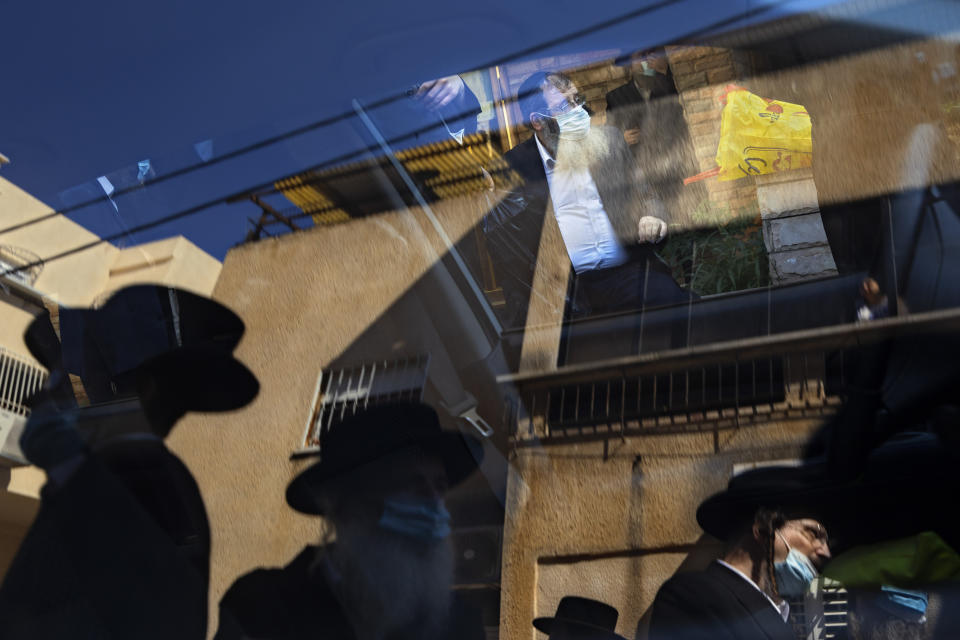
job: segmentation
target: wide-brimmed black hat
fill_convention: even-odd
[[[710,497],[699,506],[696,515],[698,522],[705,532],[723,541],[742,529],[752,524],[756,513],[761,508],[776,509],[789,519],[815,518],[829,528],[837,507],[836,487],[830,485],[826,477],[825,466],[821,461],[795,466],[780,465],[764,467],[743,472],[730,479],[727,489]]]
[[[249,369],[230,355],[211,348],[191,347],[167,352],[149,360],[137,368],[138,388],[142,389],[144,384],[152,384],[157,394],[185,411],[211,412],[230,411],[244,406],[257,396],[259,389],[259,381]]]
[[[91,402],[104,402],[135,396],[146,383],[185,411],[224,411],[244,406],[257,395],[260,386],[251,372],[231,355],[244,332],[244,323],[234,312],[214,300],[180,289],[157,285],[136,285],[116,291],[101,305],[94,308],[73,308],[61,306],[59,314],[60,339],[52,332],[49,315],[43,314],[34,319],[25,331],[24,340],[32,355],[51,371],[60,370],[80,376]]]
[[[595,639],[604,638],[626,640],[621,636],[615,633],[616,624],[619,616],[617,609],[605,603],[592,599],[576,596],[565,596],[561,600],[553,617],[546,617],[536,618],[533,622],[534,627],[544,633],[550,635],[559,627],[563,627],[568,633],[573,632],[574,637],[581,634],[586,638]]]
[[[929,530],[940,532],[947,538],[957,529],[952,524],[952,511],[943,507],[960,487],[960,479],[956,473],[957,460],[945,449],[935,435],[928,433],[907,433],[891,439],[874,449],[867,458],[863,472],[852,480],[836,481],[829,476],[825,459],[808,460],[799,466],[773,466],[747,471],[731,479],[727,489],[708,498],[697,510],[697,522],[710,535],[724,540],[751,523],[758,508],[780,509],[788,519],[811,517],[823,523],[839,549],[851,544],[863,544],[902,537]]]
[[[320,451],[321,460],[298,475],[287,488],[286,497],[288,504],[297,511],[313,515],[323,515],[323,510],[316,498],[315,489],[335,477],[407,447],[416,446],[429,453],[435,454],[443,463],[450,487],[458,484],[477,468],[483,456],[483,448],[479,440],[471,435],[442,429],[436,412],[428,405],[411,402],[393,402],[362,409],[353,415],[334,425],[322,436]]]

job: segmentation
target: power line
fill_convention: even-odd
[[[3,277],[49,263],[89,249],[121,238],[127,235],[154,228],[173,221],[190,216],[235,198],[239,195],[262,189],[291,174],[286,175],[226,197],[220,197],[169,215],[99,239],[24,265],[6,270],[0,274]],[[764,13],[771,9],[773,5],[766,5],[714,23],[683,36],[677,42],[689,42],[692,38]],[[681,0],[664,0],[663,2],[626,14],[620,18],[610,20],[572,34],[568,39],[576,39],[592,32],[616,25],[622,20],[635,18],[647,12],[680,2]],[[297,173],[323,169],[377,149],[376,145],[370,145],[362,149],[348,153],[310,168],[304,169]],[[555,39],[495,61],[485,66],[495,66],[516,57],[529,54],[556,44],[564,43],[565,39]],[[63,214],[57,211],[13,227],[20,228]],[[372,104],[370,108],[377,108],[395,101],[398,97],[391,97]],[[391,140],[390,142],[399,141],[418,134],[431,126]],[[266,146],[275,142],[264,141],[256,145]],[[345,113],[333,118],[344,119],[350,115]],[[88,204],[104,201],[105,197],[92,201]],[[1,235],[12,229],[0,230]],[[276,141],[280,136],[276,136],[270,140]]]
[[[282,142],[354,117],[354,111],[344,112],[262,140],[234,150],[205,162],[195,163],[162,175],[151,181],[149,185],[156,185]],[[493,60],[476,68],[487,68],[507,63],[518,58],[607,28],[683,1],[684,0],[662,0],[656,3],[572,33]],[[65,215],[108,200],[108,196],[103,195],[44,215],[0,230],[0,236],[59,216]],[[405,92],[376,101],[368,106],[368,110],[386,106],[408,96]],[[112,197],[118,197],[142,188],[141,184],[113,191]],[[273,184],[270,182],[247,191],[258,190]],[[304,171],[317,170],[311,168]]]

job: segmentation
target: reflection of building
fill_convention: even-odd
[[[212,294],[242,315],[248,329],[237,354],[262,381],[261,395],[250,407],[231,415],[189,415],[171,436],[170,445],[195,473],[204,494],[212,528],[211,609],[235,578],[256,566],[279,566],[320,535],[319,522],[292,512],[283,501],[284,487],[309,461],[292,455],[309,443],[310,428],[324,407],[321,372],[365,372],[378,363],[429,359],[425,384],[392,386],[393,391],[415,393],[440,406],[449,425],[471,430],[472,410],[494,427],[485,471],[451,499],[464,558],[478,560],[459,567],[457,585],[487,608],[487,624],[505,638],[531,638],[531,618],[552,613],[560,597],[574,592],[614,603],[622,613],[619,632],[629,637],[662,582],[675,571],[702,563],[716,548],[702,538],[692,513],[699,500],[722,487],[739,466],[796,457],[821,418],[833,411],[847,381],[841,349],[850,339],[874,340],[887,329],[844,325],[853,308],[853,288],[868,264],[859,258],[840,265],[841,276],[799,286],[735,292],[694,303],[643,317],[652,336],[666,324],[685,323],[687,346],[665,354],[654,339],[641,354],[603,353],[604,336],[634,319],[610,316],[577,323],[595,341],[575,350],[568,346],[562,312],[568,262],[561,245],[543,244],[529,325],[501,330],[489,308],[496,300],[487,282],[473,282],[451,253],[474,235],[488,204],[475,163],[495,162],[488,150],[480,162],[469,155],[486,144],[480,136],[461,148],[452,143],[397,153],[397,161],[417,180],[430,212],[418,204],[386,158],[286,179],[275,188],[297,208],[287,209],[276,195],[253,194],[264,213],[254,233],[312,219],[315,228],[238,247],[229,253]],[[714,99],[724,83],[737,78],[754,84],[756,92],[808,105],[831,144],[818,147],[815,177],[820,202],[832,205],[899,190],[902,177],[894,163],[910,130],[929,119],[896,90],[910,47],[940,47],[937,42],[904,44],[836,60],[816,58],[763,75],[750,75],[726,49],[671,50],[670,57],[702,162],[712,159],[718,116]],[[108,251],[80,282],[95,283],[72,303],[84,304],[112,286],[102,264],[117,264],[113,278],[134,277],[142,264],[161,270],[177,261],[137,260],[135,248],[123,259]],[[588,86],[593,100],[622,80],[601,64],[579,73],[605,79]],[[753,180],[746,180],[714,199],[756,206]],[[518,370],[505,369],[497,348],[518,334],[522,356]],[[877,141],[872,130],[888,121],[897,126],[882,155],[865,153]],[[955,165],[934,161],[930,181],[948,180]],[[884,221],[873,207],[867,232],[877,237]],[[799,206],[796,192],[782,190],[783,212]],[[811,321],[794,310],[809,307]],[[869,86],[850,83],[869,76]]]
[[[220,272],[220,263],[181,236],[123,249],[104,243],[77,254],[44,262],[44,258],[98,240],[96,236],[64,216],[56,216],[33,224],[29,223],[50,213],[51,209],[11,183],[0,178],[0,229],[28,224],[0,235],[0,271],[5,272],[24,265],[30,268],[0,276],[0,443],[3,447],[0,457],[0,574],[4,572],[36,512],[39,488],[45,480],[41,471],[23,464],[17,441],[29,411],[22,402],[46,379],[46,371],[35,362],[23,342],[23,332],[36,313],[49,309],[54,327],[58,327],[58,305],[91,306],[120,287],[143,282],[170,284],[208,295]]]
[[[264,385],[256,404],[234,416],[189,416],[171,439],[203,486],[214,533],[211,606],[235,578],[254,566],[278,566],[319,535],[318,522],[293,513],[281,500],[286,483],[308,462],[292,458],[322,403],[316,380],[319,372],[363,371],[369,364],[430,355],[425,398],[443,408],[451,425],[471,402],[496,431],[491,446],[507,459],[454,498],[454,513],[463,532],[502,527],[502,547],[483,553],[503,556],[497,571],[461,571],[458,581],[498,615],[501,638],[531,638],[530,619],[552,613],[562,595],[581,594],[610,602],[622,611],[619,632],[630,638],[662,582],[675,571],[700,565],[717,552],[693,520],[696,505],[744,465],[795,458],[825,415],[834,412],[850,376],[841,351],[852,341],[878,339],[889,329],[851,325],[856,286],[878,254],[831,240],[840,275],[787,287],[733,292],[644,316],[650,341],[642,354],[604,353],[604,336],[634,325],[634,318],[608,317],[564,324],[562,302],[569,263],[560,244],[542,243],[528,326],[504,328],[498,336],[476,291],[490,292],[485,282],[474,288],[450,254],[475,232],[486,205],[470,149],[483,147],[479,137],[464,150],[452,143],[400,152],[397,159],[418,182],[431,212],[418,205],[387,158],[289,178],[275,186],[296,208],[269,201],[258,229],[314,216],[315,228],[234,248],[213,293],[243,316],[249,329],[238,353]],[[668,49],[703,169],[712,161],[720,124],[716,97],[728,81],[739,80],[761,94],[805,104],[815,115],[815,177],[762,193],[759,207],[754,179],[711,186],[711,199],[736,207],[808,214],[819,205],[865,209],[871,225],[857,228],[878,246],[884,202],[861,199],[898,191],[907,184],[900,168],[909,131],[933,116],[916,110],[894,85],[910,66],[909,51],[924,50],[929,60],[946,54],[938,41],[903,43],[836,59],[803,40],[803,30],[792,29],[809,57],[784,64],[764,41],[736,56],[724,48]],[[623,81],[622,71],[595,64],[577,71],[595,104],[605,91]],[[686,329],[688,347],[663,353],[663,327],[679,323]],[[507,371],[496,357],[496,345],[520,341],[519,370]],[[955,179],[955,166],[938,156],[930,164],[929,182]],[[887,121],[896,131],[882,157],[866,153]],[[589,339],[574,349],[566,338],[578,329]],[[514,78],[508,65],[497,73],[508,89]],[[834,85],[859,87],[863,93],[836,91]],[[877,83],[861,87],[861,77],[872,77]],[[496,501],[505,478],[504,503]]]

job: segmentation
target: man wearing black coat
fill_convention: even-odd
[[[0,616],[4,638],[175,638],[203,640],[206,636],[210,538],[209,525],[200,491],[189,470],[164,444],[164,439],[186,411],[227,411],[246,405],[256,396],[259,386],[253,374],[230,354],[245,330],[241,319],[219,303],[182,290],[143,284],[118,291],[99,309],[60,309],[61,346],[46,315],[33,321],[24,338],[33,355],[52,371],[45,390],[31,400],[32,412],[20,442],[25,457],[47,473],[40,510],[0,587]],[[81,409],[62,388],[68,372],[82,376],[93,404]]]
[[[482,640],[484,632],[480,615],[465,605],[452,590],[454,560],[449,538],[451,518],[443,503],[448,487],[463,481],[475,468],[482,448],[474,438],[441,429],[436,412],[426,405],[405,402],[386,404],[360,411],[332,427],[321,440],[321,461],[303,471],[287,488],[287,503],[297,511],[326,519],[322,545],[305,547],[286,567],[257,569],[237,579],[220,602],[220,624],[215,640],[325,638],[331,640]]]
[[[662,48],[637,52],[618,60],[619,64],[629,65],[631,76],[627,83],[609,92],[606,97],[606,109],[607,123],[621,132],[639,166],[643,169],[653,191],[674,215],[674,222],[687,224],[694,222],[692,215],[707,196],[702,184],[698,183],[684,185],[683,180],[700,172],[689,133],[688,126],[665,52]]]
[[[703,571],[678,573],[662,586],[653,602],[648,639],[653,640],[796,640],[788,619],[790,609],[786,598],[800,599],[830,557],[826,530],[820,519],[831,496],[828,487],[805,488],[810,476],[807,470],[787,467],[777,467],[748,472],[732,480],[728,490],[710,498],[698,508],[697,518],[706,532],[726,542],[726,553]]]
[[[551,207],[574,272],[568,310],[571,317],[579,317],[610,312],[636,310],[644,306],[686,301],[687,295],[674,282],[667,267],[654,252],[654,246],[666,237],[670,214],[651,191],[620,133],[611,127],[593,127],[574,83],[562,73],[536,73],[525,79],[518,92],[518,101],[526,124],[534,131],[534,135],[508,152],[504,158],[522,181],[518,190],[487,214],[482,223],[498,279],[502,282],[508,309],[508,325],[524,326],[545,216]]]

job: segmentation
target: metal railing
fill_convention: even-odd
[[[0,274],[7,274],[3,277],[12,279],[24,285],[33,286],[43,269],[43,265],[40,260],[40,256],[31,251],[22,248],[9,245],[0,245]],[[26,265],[34,265],[22,269]]]
[[[497,377],[506,392],[508,434],[518,446],[554,441],[587,440],[649,434],[712,430],[716,436],[719,430],[772,421],[823,416],[836,410],[850,381],[858,347],[904,334],[953,333],[960,327],[960,310],[926,312],[862,324],[801,331],[562,367],[551,371],[512,374]]]
[[[43,368],[0,346],[0,409],[25,417],[29,416],[30,410],[24,403],[28,398],[42,388],[47,378],[47,373]]]
[[[650,433],[684,432],[740,425],[754,422],[824,415],[838,403],[824,393],[824,355],[814,353],[705,364],[699,367],[533,388],[513,398],[515,416],[513,437],[520,441],[531,439],[589,439]],[[845,384],[844,358],[831,358],[829,375],[836,380],[830,389],[835,392]]]

